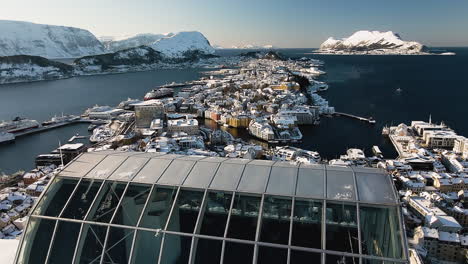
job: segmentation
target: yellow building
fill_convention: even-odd
[[[300,89],[300,85],[298,83],[294,82],[284,82],[278,85],[271,85],[270,87],[274,90],[292,90],[299,91]]]

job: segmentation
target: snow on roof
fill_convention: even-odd
[[[63,145],[57,149],[61,150],[75,150],[79,149],[85,145],[82,143],[76,143],[74,144],[67,144]]]
[[[428,237],[438,239],[439,237],[439,233],[437,229],[430,228],[426,227],[422,227],[422,232],[423,230],[424,237]]]
[[[443,232],[439,232],[439,239],[440,241],[453,242],[460,243],[460,239],[459,234],[455,233],[445,232],[441,231]]]
[[[0,257],[1,263],[6,264],[13,264],[18,246],[19,244],[19,240],[15,239],[0,239],[0,249],[1,247],[0,253]]]

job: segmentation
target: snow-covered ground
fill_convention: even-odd
[[[0,20],[0,56],[27,55],[39,56],[49,58],[72,58],[103,53],[105,48],[94,35],[87,30],[71,27],[46,25],[27,22],[17,21]]]
[[[369,31],[363,30],[356,32],[349,37],[341,39],[330,38],[321,44],[318,53],[335,54],[412,54],[429,54],[426,52],[427,48],[423,44],[413,41],[404,41],[398,34],[391,31],[384,32],[376,31]]]

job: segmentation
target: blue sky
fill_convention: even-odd
[[[378,0],[268,0],[98,0],[16,0],[1,2],[0,19],[31,21],[31,22],[79,27],[87,29],[98,36],[127,35],[141,33],[159,33],[190,30],[200,30],[214,44],[226,46],[249,44],[272,44],[279,47],[317,47],[330,36],[344,37],[363,29],[399,32],[405,40],[415,40],[430,46],[468,46],[468,0],[394,0],[390,1]]]

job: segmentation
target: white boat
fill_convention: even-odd
[[[0,125],[0,132],[17,133],[28,129],[37,128],[41,126],[36,120],[25,119],[18,117],[11,121],[1,122]]]
[[[3,143],[10,142],[15,140],[15,135],[11,133],[5,132],[0,132],[0,144]]]

